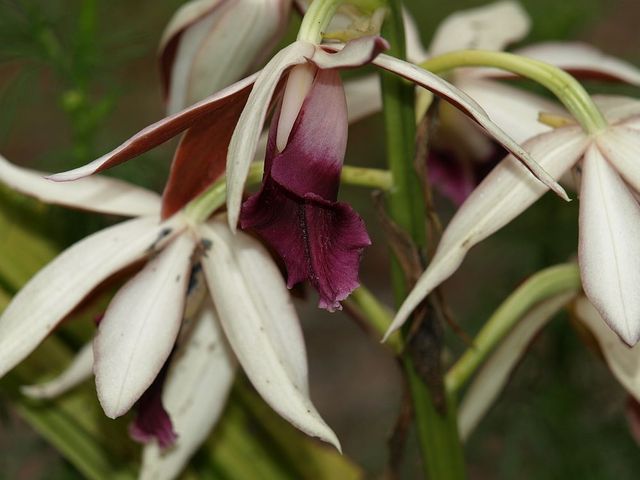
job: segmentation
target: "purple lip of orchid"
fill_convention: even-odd
[[[307,95],[291,132],[286,148],[279,153],[276,146],[280,111],[275,114],[271,125],[262,188],[243,204],[240,219],[241,228],[254,230],[283,258],[287,269],[289,287],[308,279],[320,294],[319,306],[330,311],[341,308],[340,304],[358,285],[358,268],[363,249],[371,243],[362,220],[350,206],[337,201],[340,174],[346,148],[347,134],[347,114],[344,90],[337,71],[318,69],[311,88]]]
[[[129,433],[132,439],[144,444],[156,440],[161,449],[165,449],[173,446],[177,438],[177,434],[174,429],[171,419],[162,402],[162,393],[168,369],[169,362],[168,360],[164,367],[150,386],[136,403],[137,415],[135,419],[129,426]]]

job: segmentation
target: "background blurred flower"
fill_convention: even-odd
[[[162,38],[159,52],[163,86],[169,115],[175,113],[240,79],[258,68],[278,42],[288,23],[292,0],[192,0],[178,10],[167,27]]]

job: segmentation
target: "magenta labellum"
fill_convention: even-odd
[[[358,270],[363,248],[371,244],[362,219],[349,205],[337,201],[341,169],[346,149],[348,121],[344,91],[338,72],[331,69],[318,69],[310,89],[298,114],[284,149],[279,152],[276,143],[280,119],[280,110],[273,118],[268,142],[263,183],[260,191],[245,202],[241,210],[240,224],[243,229],[252,229],[259,235],[282,257],[287,269],[289,287],[308,279],[320,295],[319,306],[332,311],[340,308],[340,304],[358,285]]]

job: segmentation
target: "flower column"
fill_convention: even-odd
[[[397,225],[408,233],[418,248],[426,245],[425,222],[425,203],[420,180],[414,166],[415,139],[414,89],[399,78],[384,72],[381,76],[384,116],[387,135],[387,158],[393,178],[393,186],[388,202],[390,216]],[[418,375],[410,354],[410,345],[401,357],[413,403],[414,415],[426,474],[432,479],[465,479],[465,471],[462,448],[457,434],[456,407],[452,400],[446,398],[443,405],[437,408],[434,394]],[[392,46],[391,55],[401,58],[405,58],[404,33],[401,0],[389,0],[390,14],[384,25],[383,36],[389,40]],[[393,258],[393,283],[397,303],[401,304],[408,292],[408,286],[397,261]],[[437,377],[433,383],[442,385],[442,373],[437,365],[430,365],[430,370],[435,371]],[[431,337],[436,343],[436,359],[439,352],[441,339]],[[423,322],[438,322],[436,318],[425,318]]]

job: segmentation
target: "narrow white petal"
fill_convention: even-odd
[[[97,159],[77,168],[51,175],[47,178],[57,182],[68,182],[92,175],[103,170],[119,165],[146,152],[167,141],[184,131],[194,126],[201,125],[201,121],[215,112],[223,112],[232,103],[239,101],[245,93],[253,86],[258,74],[253,74],[177,113],[166,117],[144,128],[116,148]],[[214,137],[212,141],[217,141]]]
[[[499,164],[493,170],[472,193],[454,216],[444,232],[437,250],[430,264],[400,308],[384,339],[403,324],[412,312],[430,292],[457,270],[469,249],[511,221],[531,205],[546,192],[546,188],[530,176],[523,166],[510,155]],[[582,133],[579,127],[567,127],[532,138],[525,145],[554,177],[558,178],[580,158],[589,141]]]
[[[476,122],[492,137],[520,160],[533,175],[562,198],[568,201],[568,196],[564,190],[534,158],[497,125],[493,122],[481,106],[465,93],[439,77],[417,66],[393,57],[381,54],[373,60],[373,63],[384,69],[395,73],[429,90],[451,103]]]
[[[309,397],[308,376],[304,343],[298,319],[281,274],[269,255],[261,244],[248,235],[240,233],[234,237],[227,227],[218,222],[212,222],[202,227],[202,236],[209,246],[208,252],[202,263],[206,278],[224,330],[235,354],[255,388],[272,408],[295,426],[304,432],[328,442],[339,448],[339,443],[335,435],[318,414]]]
[[[379,78],[375,75],[369,75],[345,81],[344,85],[348,111],[348,120],[350,124],[358,121],[380,111],[382,107],[382,101]]]
[[[624,387],[636,400],[640,402],[640,346],[630,347],[623,342],[606,324],[596,309],[586,297],[580,297],[575,304],[575,313],[578,318],[585,323],[595,337],[602,351],[604,357],[613,374]]]
[[[163,50],[172,38],[183,30],[191,25],[203,16],[207,14],[220,3],[226,0],[192,0],[180,7],[173,16],[164,31],[160,43],[159,49]]]
[[[640,165],[638,162],[640,159],[640,131],[626,127],[622,126],[612,127],[602,134],[598,136],[596,141],[601,153],[636,191],[640,193]]]
[[[282,0],[232,0],[212,7],[181,33],[172,70],[168,108],[169,113],[174,113],[229,85],[243,76],[268,53],[277,39],[287,20],[289,11],[289,3]]]
[[[508,382],[511,373],[525,353],[528,346],[536,335],[553,317],[561,308],[575,296],[575,292],[564,293],[541,302],[522,318],[484,363],[466,392],[459,409],[458,424],[460,436],[463,440],[467,439],[488,411]]]
[[[286,82],[282,99],[276,138],[276,145],[279,151],[283,151],[286,147],[291,131],[307,95],[311,89],[314,81],[317,70],[310,62],[293,67],[289,73]]]
[[[588,149],[583,162],[580,205],[579,260],[583,285],[585,293],[609,325],[628,345],[635,345],[640,338],[640,297],[638,290],[640,283],[640,206],[629,189],[614,169],[604,158],[598,148],[594,145]]]
[[[284,71],[291,66],[303,63],[314,54],[315,47],[311,44],[299,41],[290,45],[276,54],[260,73],[257,79],[231,139],[227,156],[227,201],[229,226],[235,231],[240,211],[244,186],[250,165],[253,160],[272,97]]]
[[[471,49],[496,50],[502,50],[509,44],[524,38],[530,29],[530,20],[526,12],[518,3],[509,1],[500,1],[489,5],[457,12],[446,18],[440,25],[434,35],[430,48],[431,55],[438,55],[456,50]]]
[[[127,221],[96,233],[71,246],[35,275],[12,300],[0,319],[0,377],[24,359],[56,326],[85,297],[99,284],[113,274],[148,254],[156,241],[169,237],[170,233],[168,224],[159,224],[158,217],[144,217]]]
[[[191,79],[193,74],[192,68],[197,56],[203,45],[209,32],[215,24],[221,14],[220,9],[216,8],[222,0],[208,0],[197,2],[189,2],[179,9],[165,31],[161,45],[162,49],[174,35],[180,35],[170,72],[169,88],[167,102],[167,114],[174,114],[192,103],[190,88]],[[194,100],[199,100],[220,88],[216,88],[206,92],[202,97]],[[216,81],[213,85],[219,85]],[[225,69],[220,69],[223,73]]]
[[[191,266],[191,255],[195,246],[195,240],[188,234],[181,234],[118,291],[111,302],[99,327],[94,344],[96,386],[99,400],[107,416],[114,418],[126,413],[151,384],[164,364],[172,349],[179,331],[184,311],[185,300]]]
[[[236,364],[221,331],[218,318],[212,305],[209,300],[197,317],[193,328],[174,355],[163,390],[163,404],[170,416],[177,438],[176,442],[172,448],[162,452],[156,442],[148,444],[143,451],[140,480],[170,480],[177,477],[200,446],[206,439],[221,415],[233,382]]]
[[[599,50],[585,43],[577,43],[545,42],[516,50],[514,53],[545,62],[573,72],[579,76],[592,76],[598,78],[610,78],[628,83],[633,85],[640,86],[640,70],[632,64],[605,54]]]
[[[40,399],[49,399],[54,398],[68,391],[88,379],[93,375],[93,349],[91,343],[84,345],[67,368],[57,377],[47,382],[40,384],[21,387],[21,392],[28,397]]]
[[[541,112],[562,115],[567,115],[566,111],[556,103],[535,94],[494,81],[458,75],[455,81],[456,86],[473,98],[487,113],[492,120],[517,142],[521,143],[536,135],[550,131],[550,127],[538,121],[538,117]]]
[[[160,210],[160,198],[156,193],[133,185],[126,182],[105,177],[93,177],[66,184],[60,184],[46,179],[47,173],[21,168],[12,164],[0,154],[0,181],[22,193],[36,198],[44,202],[56,204],[103,213],[127,216],[140,216],[157,214]]]
[[[610,124],[616,124],[625,123],[633,116],[635,121],[640,115],[640,100],[625,96],[603,95],[594,95],[593,100],[602,112]]]

